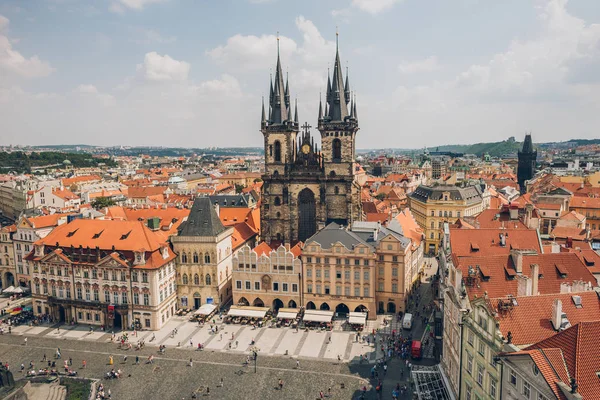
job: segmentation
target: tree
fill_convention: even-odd
[[[106,207],[114,206],[116,204],[112,199],[105,197],[97,197],[91,204],[94,209],[98,209]]]
[[[376,195],[375,198],[381,201],[382,201],[386,198],[386,194],[384,193],[380,193]]]
[[[239,184],[235,184],[235,191],[237,194],[242,193],[242,192],[245,187],[244,185]]]

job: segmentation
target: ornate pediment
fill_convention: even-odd
[[[106,267],[111,268],[117,268],[121,267],[124,268],[128,268],[129,266],[127,261],[120,258],[118,254],[114,252],[100,260],[97,265],[98,266]]]

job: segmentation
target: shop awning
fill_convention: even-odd
[[[366,324],[367,314],[368,313],[358,312],[350,312],[348,322],[351,324],[362,324],[362,325]]]
[[[8,287],[1,292],[5,293],[13,293],[14,289],[15,289],[14,286],[10,286]]]
[[[231,306],[229,311],[227,315],[230,316],[239,317],[260,318],[264,318],[269,309],[268,307],[239,306]]]
[[[203,315],[205,316],[210,315],[215,311],[216,307],[214,304],[204,304],[198,309],[193,313],[196,315]]]
[[[299,309],[295,308],[280,308],[278,311],[277,318],[280,319],[294,319],[298,316]]]
[[[317,310],[306,310],[302,321],[309,322],[331,322],[334,313],[333,311]]]

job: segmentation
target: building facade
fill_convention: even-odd
[[[15,274],[16,272],[15,264],[14,247],[12,238],[16,230],[16,225],[4,226],[0,231],[0,289],[4,289],[10,286],[15,286],[16,282]]]
[[[262,238],[269,243],[274,240],[289,243],[304,241],[329,222],[348,225],[361,217],[360,189],[355,180],[355,141],[358,125],[355,102],[351,104],[351,99],[348,76],[344,82],[339,54],[336,50],[333,78],[328,77],[325,111],[320,104],[318,119],[318,128],[321,134],[322,151],[318,149],[309,131],[310,126],[306,123],[300,136],[297,108],[292,112],[288,81],[284,82],[280,60],[278,55],[274,81],[270,88],[268,114],[263,104],[261,128],[264,137],[265,159],[264,180],[261,208]]]
[[[120,221],[76,219],[67,224],[62,224],[45,237],[36,241],[27,259],[31,266],[33,309],[35,315],[51,315],[56,321],[82,323],[116,329],[135,326],[139,329],[159,330],[174,314],[176,307],[176,285],[175,254],[161,237],[139,221]]]
[[[489,206],[489,192],[480,185],[462,187],[441,185],[437,186],[426,186],[422,185],[409,195],[409,207],[419,225],[425,231],[425,251],[432,254],[437,253],[442,236],[442,229],[445,222],[452,222],[464,217],[476,216]]]
[[[517,178],[520,190],[522,194],[527,192],[526,181],[533,178],[535,171],[537,155],[537,151],[533,147],[531,135],[527,134],[524,141],[522,150],[518,152],[518,161]]]
[[[281,245],[276,248],[272,248],[263,241],[255,248],[245,245],[237,251],[233,257],[233,276],[232,280],[233,294],[233,304],[271,307],[274,311],[283,307],[296,308],[301,305],[301,283],[302,263],[299,257],[301,251],[300,244],[292,247]]]
[[[197,309],[203,304],[226,305],[232,297],[231,285],[232,269],[232,240],[233,228],[226,228],[220,220],[215,209],[208,197],[202,197],[195,200],[187,220],[179,226],[177,235],[171,237],[174,251],[178,254],[177,263],[177,289],[180,307]]]

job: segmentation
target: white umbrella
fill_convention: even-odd
[[[21,294],[25,291],[20,287],[15,288],[12,292],[13,293],[17,294]]]
[[[14,286],[10,286],[2,291],[4,292],[2,293],[13,293],[14,289],[15,290]]]

